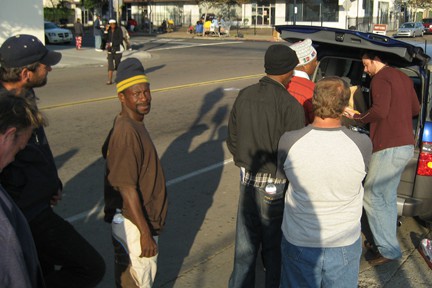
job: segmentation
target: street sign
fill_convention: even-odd
[[[373,27],[373,33],[375,34],[386,35],[387,27],[387,25],[385,24],[374,24]]]

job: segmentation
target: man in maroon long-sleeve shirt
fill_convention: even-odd
[[[372,105],[366,113],[356,115],[353,109],[346,108],[344,115],[360,122],[370,124],[370,134],[373,145],[373,152],[367,177],[365,182],[364,207],[373,236],[366,244],[374,253],[368,262],[373,266],[380,265],[400,258],[402,255],[396,234],[397,214],[397,189],[404,168],[413,155],[415,141],[413,132],[412,119],[420,112],[420,105],[411,79],[400,70],[387,66],[380,56],[369,53],[365,53],[362,58],[365,72],[371,76],[370,93],[372,100]]]

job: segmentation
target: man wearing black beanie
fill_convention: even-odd
[[[263,263],[266,270],[265,287],[279,287],[281,263],[281,227],[284,204],[284,197],[287,185],[286,179],[276,179],[277,161],[277,151],[279,139],[284,132],[299,129],[305,126],[305,120],[303,108],[294,97],[289,94],[286,88],[292,77],[294,68],[299,64],[296,53],[286,45],[276,44],[269,47],[264,58],[265,76],[257,83],[241,90],[235,102],[229,119],[227,145],[234,158],[234,162],[240,169],[240,192],[237,219],[236,240],[234,266],[229,282],[229,287],[255,287],[255,265],[258,252],[261,247]]]
[[[151,111],[151,99],[150,82],[140,61],[136,58],[127,58],[119,64],[116,76],[116,85],[118,97],[121,104],[121,111],[115,118],[114,125],[103,146],[102,150],[106,163],[104,195],[105,205],[104,209],[106,222],[111,223],[114,251],[115,270],[114,274],[116,287],[152,287],[156,276],[158,252],[158,238],[164,226],[167,213],[167,200],[166,183],[163,169],[154,144],[144,122],[144,118]]]

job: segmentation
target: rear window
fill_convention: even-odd
[[[401,25],[401,28],[414,28],[414,23],[405,23]]]
[[[44,28],[47,29],[55,29],[59,27],[53,23],[49,22],[45,22],[44,24]]]

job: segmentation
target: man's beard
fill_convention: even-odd
[[[45,86],[47,83],[47,77],[43,77],[45,78],[39,79],[36,81],[32,81],[27,83],[27,88],[35,88]]]

